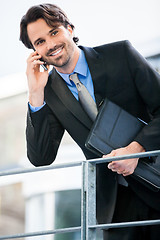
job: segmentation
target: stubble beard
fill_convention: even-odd
[[[63,51],[65,51],[65,52],[54,60],[51,60],[51,61],[46,59],[46,61],[49,65],[53,65],[55,67],[59,68],[68,67],[66,66],[70,64],[69,63],[72,57],[74,50],[74,48],[70,45],[68,45],[68,48],[66,48],[64,47]]]
[[[60,56],[54,61],[49,62],[49,65],[53,65],[55,67],[61,68],[67,66],[69,62],[70,58],[68,55],[63,61],[63,56],[64,55]]]

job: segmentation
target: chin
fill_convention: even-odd
[[[62,61],[61,56],[60,58],[50,64],[56,67],[62,68],[63,67],[67,66],[69,62],[69,59],[65,60],[67,61]]]

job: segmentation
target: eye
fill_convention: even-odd
[[[42,44],[43,44],[44,40],[40,40],[35,44],[38,46]]]
[[[58,34],[58,30],[56,30],[52,32],[52,33],[50,34],[54,36]]]

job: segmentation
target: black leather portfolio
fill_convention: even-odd
[[[103,104],[94,123],[86,141],[85,145],[88,149],[97,154],[101,157],[103,155],[110,153],[114,149],[115,149],[127,146],[131,142],[132,142],[139,132],[145,125],[145,122],[135,117],[114,103],[106,99]],[[132,176],[155,191],[159,191],[160,187],[160,166],[155,163],[151,161],[146,161],[146,159],[140,158],[138,165],[134,172],[131,176]]]

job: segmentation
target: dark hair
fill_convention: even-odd
[[[36,21],[39,19],[44,19],[47,24],[51,27],[52,27],[56,24],[54,23],[58,23],[62,24],[66,29],[69,24],[74,31],[74,25],[69,22],[69,20],[66,15],[58,6],[51,4],[39,4],[41,5],[37,5],[30,8],[27,12],[22,18],[20,24],[20,39],[27,48],[33,48],[33,46],[28,36],[27,30],[27,26],[28,24]],[[76,43],[80,40],[76,37],[73,37],[73,41]]]

